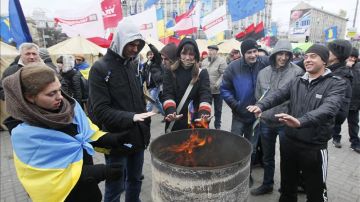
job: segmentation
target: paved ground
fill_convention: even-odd
[[[343,141],[342,139],[343,148],[339,149],[333,147],[333,145],[329,144],[329,162],[327,183],[329,202],[360,202],[360,156],[349,148],[348,136],[345,123],[343,126]],[[0,132],[0,152],[1,159],[0,163],[1,167],[0,174],[0,202],[15,202],[30,201],[16,177],[12,156],[12,149],[9,136],[7,132]],[[141,199],[144,202],[151,202],[151,169],[150,154],[146,150],[144,168],[144,173],[145,177],[142,188]],[[250,201],[257,202],[267,202],[278,201],[279,193],[276,191],[279,187],[279,153],[277,149],[276,160],[275,188],[273,193],[257,197],[250,196]],[[152,128],[152,139],[153,139],[164,133],[164,126],[160,121],[160,116],[153,117]],[[231,123],[231,112],[228,107],[224,104],[223,117],[222,119],[223,123],[222,129],[229,130]],[[256,182],[253,187],[259,186],[262,181],[263,171],[261,168],[257,168],[252,172]],[[102,155],[96,153],[95,162],[99,163],[104,162]],[[306,201],[304,195],[299,195],[299,202],[303,202]],[[103,182],[100,186],[103,192],[104,186]]]

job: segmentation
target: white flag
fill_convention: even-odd
[[[186,34],[190,34],[197,30],[200,26],[200,15],[201,3],[196,3],[195,7],[186,14],[181,15],[182,17],[176,24],[174,27],[169,28],[169,30],[171,30],[175,31],[180,35]]]
[[[145,39],[148,38],[158,39],[157,26],[157,21],[156,10],[155,6],[152,6],[151,8],[144,11],[135,15],[130,16],[126,17],[136,24],[139,28],[141,33]]]
[[[226,13],[226,9],[225,5],[223,5],[221,6],[212,12],[208,15],[203,18],[202,24],[202,28],[206,35],[208,39],[213,37],[217,35],[219,33],[229,29],[228,24],[227,16]]]
[[[67,10],[60,10],[56,11],[55,16],[55,22],[59,24],[62,28],[62,32],[67,34],[70,37],[80,36],[85,38],[96,37],[105,37],[105,32],[103,23],[102,12],[101,7],[98,0],[93,0],[89,6],[85,9]]]

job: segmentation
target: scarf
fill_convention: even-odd
[[[185,69],[189,69],[189,68],[193,67],[196,62],[195,60],[191,61],[188,61],[181,59],[181,63],[182,65]]]
[[[71,123],[73,118],[74,112],[75,101],[64,93],[62,94],[64,98],[61,105],[59,110],[56,112],[52,112],[44,109],[25,100],[24,96],[22,92],[21,83],[21,69],[14,74],[9,76],[3,81],[3,85],[6,99],[5,98],[6,108],[7,112],[14,118],[22,121],[31,125],[36,126],[55,129],[59,129],[64,127]]]

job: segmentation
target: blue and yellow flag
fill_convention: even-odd
[[[228,9],[230,13],[232,21],[237,21],[243,19],[256,13],[264,9],[265,7],[265,0],[234,0],[232,1],[228,1]]]
[[[7,17],[1,17],[0,20],[0,37],[3,42],[7,43],[11,43],[13,40],[12,33],[11,35],[10,29],[10,25],[9,18]]]
[[[22,43],[27,42],[32,42],[32,38],[23,13],[21,5],[19,1],[20,0],[9,0],[9,11],[10,27],[10,31],[13,37],[17,47],[19,47]]]
[[[334,27],[331,27],[327,29],[324,30],[325,34],[325,42],[329,42],[337,39],[337,26],[332,26]]]
[[[156,10],[157,19],[157,23],[158,33],[159,38],[165,38],[174,35],[174,31],[166,29],[164,17],[164,9],[161,7]]]
[[[89,142],[95,141],[106,133],[101,131],[88,119],[78,103],[76,103],[73,123],[77,125],[79,133],[73,137],[69,135],[59,131],[29,125],[25,123],[20,124],[13,129],[11,137],[13,148],[14,161],[18,178],[33,201],[64,201],[76,184],[81,174],[83,161],[83,149],[90,155],[94,155],[94,149]]]

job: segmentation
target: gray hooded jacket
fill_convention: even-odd
[[[292,59],[292,48],[290,42],[286,40],[279,40],[276,44],[271,55],[269,59],[270,65],[261,70],[258,75],[255,93],[255,96],[258,101],[263,97],[267,96],[270,93],[282,87],[297,76],[304,73],[302,69],[298,66],[289,61]],[[274,127],[280,126],[282,125],[274,115],[280,113],[288,113],[288,106],[289,102],[287,101],[280,105],[272,108],[263,112],[261,116],[261,120],[269,126]],[[290,58],[284,67],[276,68],[276,54],[283,51],[290,52]]]

